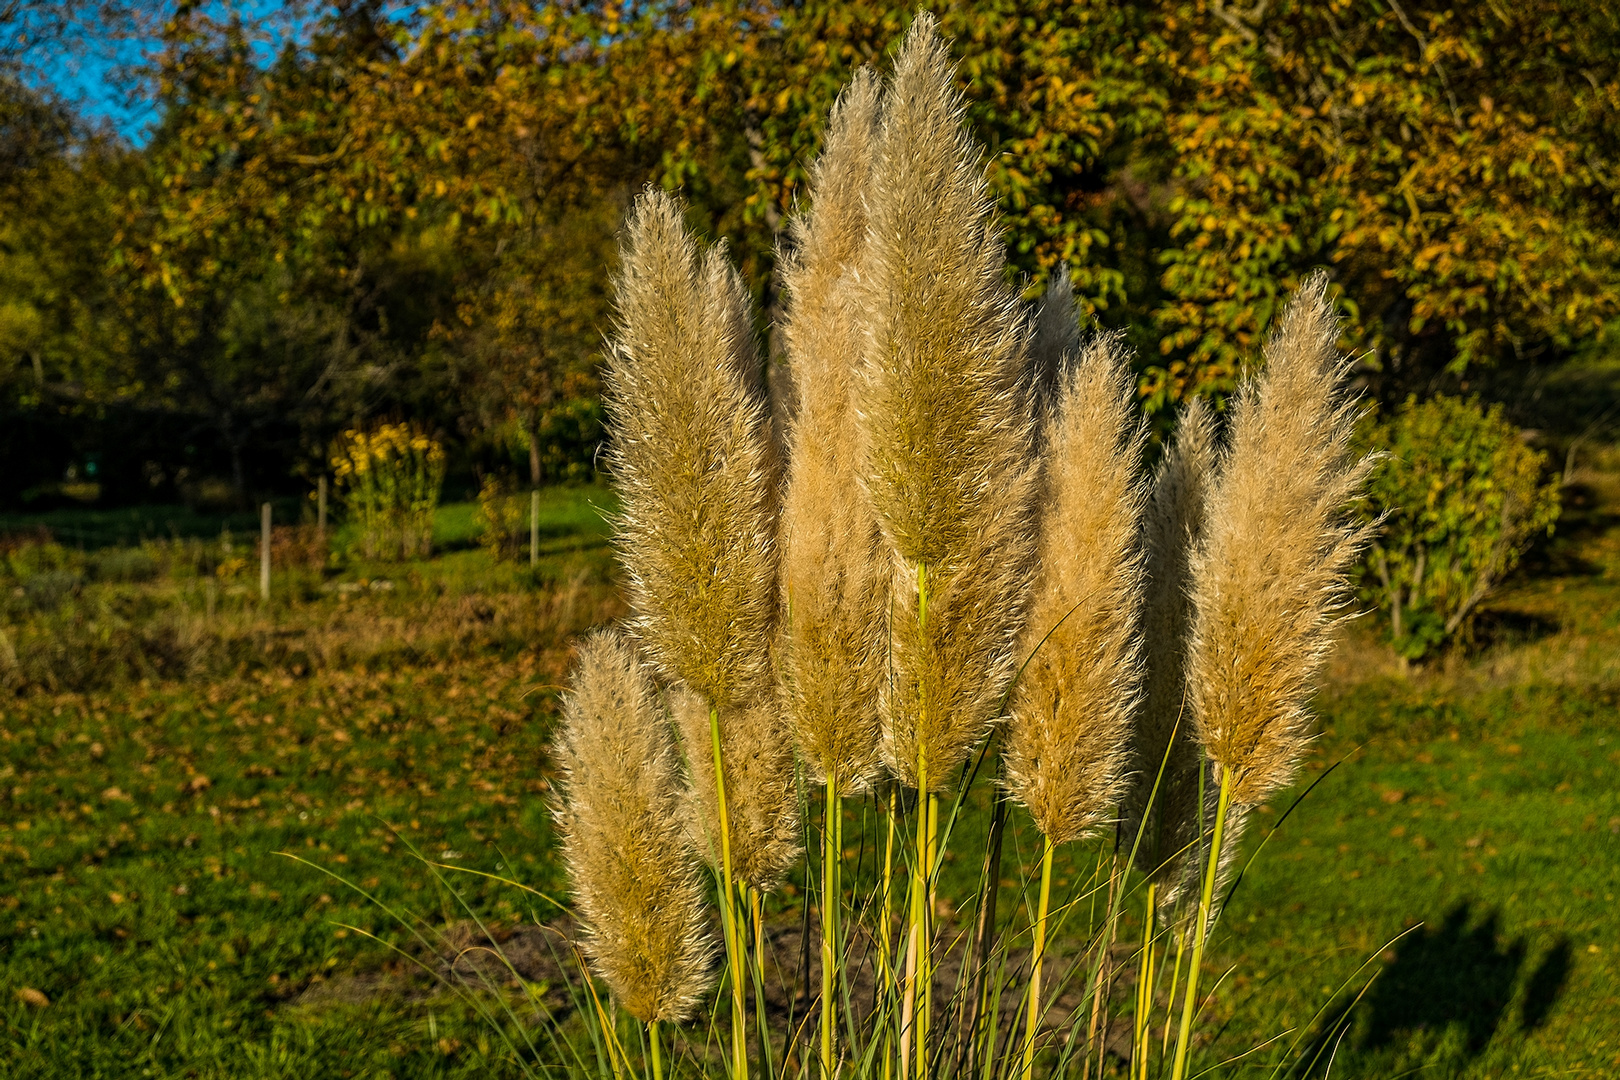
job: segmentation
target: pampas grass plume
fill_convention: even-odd
[[[1345,387],[1349,364],[1336,353],[1337,330],[1323,274],[1303,282],[1264,348],[1266,368],[1239,391],[1232,410],[1230,445],[1212,494],[1205,539],[1192,560],[1195,614],[1188,663],[1188,691],[1199,738],[1210,758],[1229,775],[1234,806],[1251,807],[1291,781],[1309,737],[1308,701],[1348,594],[1347,572],[1370,537],[1371,526],[1357,523],[1346,511],[1371,469],[1371,458],[1355,458],[1351,446],[1356,401]]]
[[[609,349],[604,396],[613,435],[607,458],[622,500],[616,539],[628,581],[634,629],[663,678],[684,681],[713,703],[730,706],[751,700],[767,690],[772,679],[770,644],[775,622],[775,457],[763,394],[762,374],[747,322],[747,292],[719,249],[700,256],[673,197],[651,190],[639,198],[630,216],[617,285],[618,327]]]
[[[1054,845],[1082,837],[1111,818],[1122,785],[1141,676],[1138,616],[1143,575],[1138,526],[1146,493],[1139,466],[1146,430],[1133,416],[1133,383],[1116,338],[1094,340],[1063,380],[1048,450],[1042,502],[1046,509],[1040,544],[1040,560],[1025,640],[1031,656],[1014,690],[1005,756],[1008,788]]]
[[[564,723],[553,754],[561,773],[562,796],[556,810],[563,856],[571,872],[577,908],[584,925],[583,945],[594,967],[626,1010],[643,1022],[686,1020],[712,987],[715,946],[708,928],[704,877],[682,827],[678,754],[653,686],[632,647],[614,632],[599,632],[583,643],[572,692],[564,698]]]
[[[793,745],[782,734],[779,706],[769,697],[748,705],[720,708],[719,719],[733,877],[765,893],[774,890],[801,854],[798,805]],[[670,707],[683,744],[691,781],[684,791],[685,806],[682,815],[696,845],[716,868],[721,864],[720,820],[712,752],[709,703],[688,688],[677,684],[669,692]]]
[[[866,230],[864,195],[876,140],[880,84],[872,70],[863,67],[834,108],[823,152],[811,173],[812,209],[794,221],[795,249],[785,257],[784,281],[788,298],[785,341],[798,409],[789,430],[789,463],[781,532],[785,643],[779,658],[785,706],[807,766],[817,780],[835,779],[838,791],[857,791],[871,782],[879,770],[878,696],[887,655],[887,592],[890,573],[876,519],[859,486],[853,379],[862,343],[861,320],[846,288],[863,249]]]
[[[867,333],[858,398],[866,486],[893,557],[892,670],[882,697],[886,761],[904,782],[917,784],[919,750],[927,757],[928,788],[937,790],[985,732],[1014,670],[1034,547],[1030,506],[1035,484],[1026,376],[1027,322],[1003,275],[1005,261],[982,171],[980,151],[963,126],[963,101],[952,85],[952,65],[932,15],[916,19],[901,48],[887,100],[867,197],[868,237],[855,299],[866,316]],[[926,616],[919,621],[919,577],[926,575]]]

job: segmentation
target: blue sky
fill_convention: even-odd
[[[105,122],[133,143],[140,144],[157,118],[157,108],[131,75],[156,45],[155,22],[161,15],[131,16],[108,25],[87,12],[95,7],[85,3],[86,15],[76,20],[66,39],[40,51],[32,60],[31,79],[49,86],[61,97],[75,104],[88,119]],[[262,22],[291,10],[288,24],[266,29],[266,38],[260,50],[267,59],[288,33],[298,34],[323,8],[319,2],[288,4],[279,0],[215,0],[201,6],[208,17],[224,21],[234,11],[250,22]],[[133,6],[156,8],[163,15],[172,9],[174,0],[164,0],[159,4]]]

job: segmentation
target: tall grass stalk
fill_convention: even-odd
[[[1209,852],[1204,860],[1204,873],[1196,917],[1192,928],[1193,944],[1172,1072],[1170,1080],[1185,1080],[1191,1046],[1193,1021],[1198,1009],[1198,992],[1203,958],[1210,928],[1214,918],[1213,901],[1221,866],[1219,854],[1223,849],[1223,834],[1231,802],[1233,788],[1231,770],[1223,770],[1210,838]]]
[[[1150,880],[1146,886],[1143,910],[1143,928],[1136,1001],[1133,1016],[1133,1074],[1143,1080],[1148,1080],[1149,1072],[1151,1025],[1156,979],[1155,953],[1157,942],[1156,907],[1158,882]]]
[[[1042,834],[1042,845],[1040,889],[1035,925],[1021,1073],[1023,1080],[1030,1080],[1033,1074],[1036,1037],[1041,1011],[1041,976],[1046,944],[1048,915],[1051,889],[1054,846],[1050,835]]]
[[[839,932],[842,897],[842,804],[839,796],[836,773],[829,773],[826,781],[823,832],[822,933],[821,937],[822,995],[820,1026],[820,1052],[822,1077],[828,1080],[835,1075],[838,1060],[836,1048],[839,989],[839,962],[842,949],[842,940]]]
[[[733,877],[731,851],[731,833],[725,784],[718,709],[710,707],[709,718],[715,789],[718,807],[721,862],[719,890],[732,999],[731,1058],[732,1076],[741,1080],[747,1076],[745,984],[744,975],[746,958],[736,899],[737,894]]]

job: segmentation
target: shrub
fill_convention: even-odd
[[[159,576],[160,568],[158,561],[152,552],[140,547],[128,548],[115,547],[107,549],[97,554],[92,564],[95,579],[104,582],[116,582],[135,583],[152,581]]]
[[[1369,510],[1384,517],[1383,535],[1371,546],[1362,574],[1363,595],[1375,601],[1387,615],[1390,641],[1403,658],[1417,660],[1466,633],[1480,604],[1517,564],[1538,534],[1551,534],[1560,509],[1557,484],[1542,482],[1546,456],[1525,445],[1521,432],[1503,418],[1500,404],[1483,410],[1477,400],[1438,396],[1424,402],[1409,398],[1392,420],[1375,425],[1370,442],[1388,454],[1376,470],[1369,489]]]
[[[342,434],[339,449],[331,459],[339,494],[353,522],[359,527],[361,548],[367,558],[413,558],[430,554],[434,516],[445,471],[445,456],[442,446],[414,424],[384,424],[370,430],[352,429]]]
[[[527,492],[514,492],[504,478],[494,473],[483,477],[478,496],[479,544],[496,560],[519,558],[527,547],[529,524],[529,496]]]

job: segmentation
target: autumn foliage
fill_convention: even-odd
[[[910,9],[860,2],[605,5],[583,0],[399,5],[353,0],[333,5],[294,42],[266,38],[260,25],[278,6],[179,5],[167,14],[144,74],[160,108],[139,146],[92,133],[60,108],[11,83],[0,189],[10,218],[39,220],[59,256],[44,261],[6,232],[7,325],[20,327],[0,373],[0,407],[34,425],[95,421],[39,450],[9,498],[99,440],[133,411],[170,418],[139,446],[155,491],[186,467],[224,475],[240,494],[318,469],[333,435],[370,415],[412,415],[524,487],[588,465],[598,432],[552,435],[595,398],[616,232],[630,195],[647,182],[683,193],[691,226],[726,243],[766,321],[781,316],[780,233],[804,189],[834,95],[861,64],[888,56],[911,19]],[[939,6],[975,134],[992,150],[987,174],[1014,270],[1030,298],[1065,264],[1084,312],[1105,326],[1131,328],[1138,393],[1155,415],[1196,394],[1224,400],[1271,325],[1280,300],[1314,268],[1327,268],[1345,339],[1380,402],[1451,388],[1479,368],[1558,360],[1593,342],[1620,302],[1620,204],[1614,191],[1620,123],[1620,24],[1603,5],[1555,0],[1508,5],[1143,3],[981,0]],[[203,462],[179,460],[179,429],[204,431]]]

